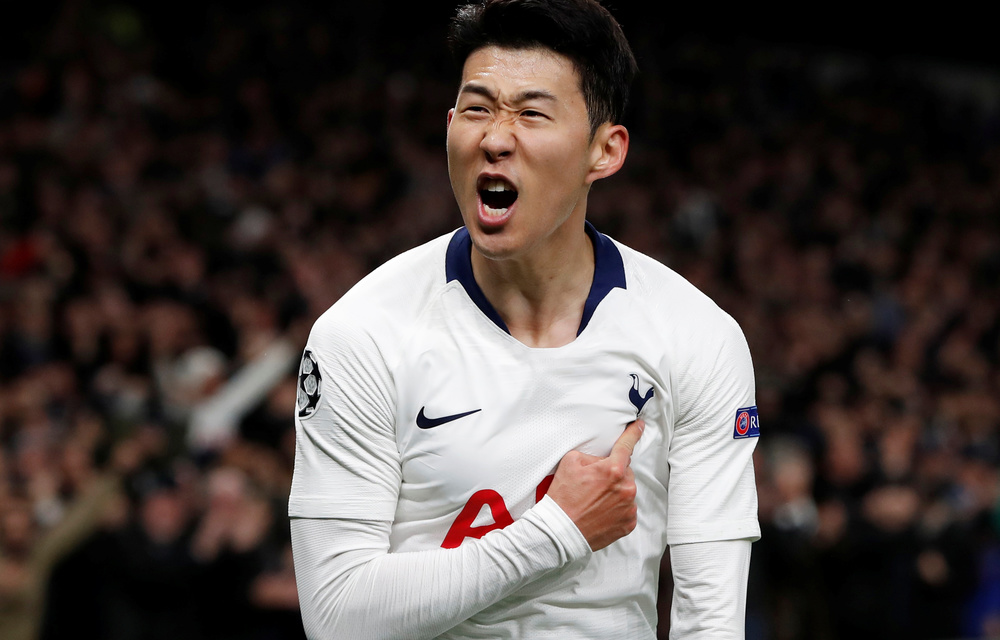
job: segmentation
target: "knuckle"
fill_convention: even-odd
[[[617,530],[618,538],[624,537],[630,533],[635,530],[636,523],[633,521],[629,521],[621,524],[621,526]]]
[[[574,465],[578,463],[580,455],[578,451],[572,450],[564,455],[558,466],[559,469],[565,465]]]
[[[620,483],[626,479],[626,468],[617,464],[608,466],[607,475],[609,480],[615,483]]]

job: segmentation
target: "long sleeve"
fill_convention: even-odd
[[[761,536],[757,516],[757,498],[752,456],[759,436],[753,367],[747,343],[737,324],[726,314],[714,314],[705,322],[708,327],[703,340],[693,345],[674,371],[677,393],[677,419],[668,455],[669,467],[668,539],[674,582],[670,638],[680,640],[741,640],[745,634],[745,602],[751,543]]]
[[[751,540],[744,539],[674,545],[669,549],[674,582],[671,612],[670,640],[743,640],[745,633],[746,592],[751,551]]]
[[[308,638],[397,639],[433,638],[532,581],[592,553],[581,533],[554,501],[547,497],[506,529],[493,531],[480,540],[469,541],[457,548],[393,554],[388,553],[389,522],[335,519],[292,519],[292,542],[303,620]]]

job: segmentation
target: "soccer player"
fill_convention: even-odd
[[[295,565],[305,629],[311,638],[468,638],[649,639],[655,637],[658,569],[669,545],[674,584],[671,638],[742,638],[751,542],[759,536],[751,455],[759,432],[750,355],[743,334],[733,319],[673,271],[601,234],[585,220],[590,186],[620,170],[627,153],[630,135],[620,122],[636,63],[618,24],[595,0],[490,0],[461,8],[452,24],[451,47],[463,66],[456,104],[447,117],[448,170],[465,227],[394,258],[365,278],[315,323],[300,367],[295,471],[289,506]]]

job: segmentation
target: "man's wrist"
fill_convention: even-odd
[[[527,519],[551,536],[556,545],[565,556],[564,561],[569,562],[589,557],[592,552],[590,545],[582,533],[573,521],[558,504],[550,497],[546,495],[531,509],[524,515]]]

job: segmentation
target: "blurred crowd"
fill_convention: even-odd
[[[384,32],[392,3],[312,9],[305,3],[184,3],[144,8],[66,0],[39,22],[25,51],[0,61],[0,638],[259,639],[301,637],[285,512],[294,448],[293,412],[298,358],[312,321],[363,275],[392,255],[460,225],[444,162],[444,124],[458,78],[441,44],[447,11],[405,14],[407,30]],[[1000,76],[984,72],[976,92],[945,91],[924,67],[857,55],[685,37],[666,43],[653,31],[620,15],[642,69],[628,118],[633,144],[624,172],[594,188],[589,214],[598,229],[661,260],[698,285],[741,323],[754,354],[762,432],[756,463],[763,537],[754,547],[748,609],[748,639],[1000,637],[1000,108],[987,89],[1000,87]],[[668,624],[669,597],[661,599],[663,638]]]

